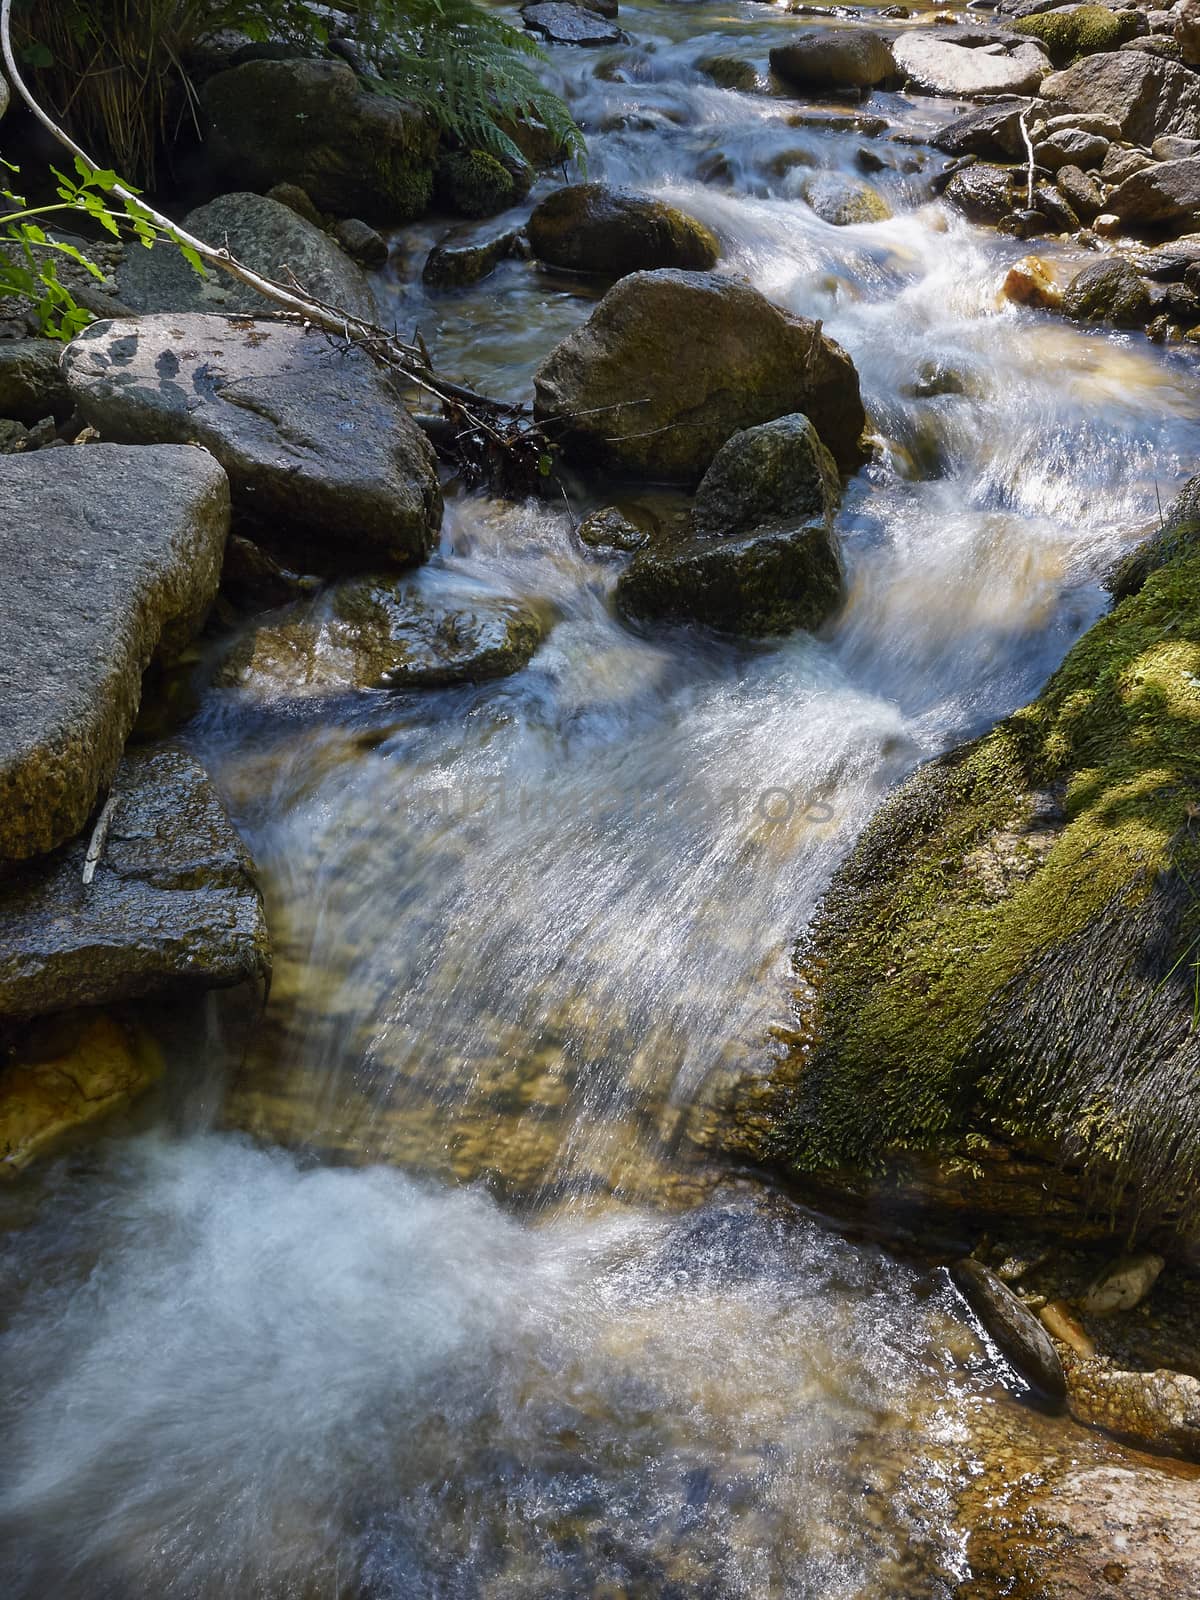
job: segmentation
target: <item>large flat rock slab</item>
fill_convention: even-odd
[[[110,783],[138,710],[143,673],[160,646],[177,649],[198,630],[217,591],[231,512],[227,476],[209,453],[176,445],[139,449],[103,444],[0,458],[0,639],[0,861],[26,858],[54,848],[81,830],[101,790]]]
[[[62,361],[73,397],[82,415],[106,437],[130,443],[197,442],[209,449],[229,475],[235,512],[251,518],[277,540],[292,540],[335,562],[407,565],[425,559],[437,539],[443,507],[435,455],[380,371],[360,350],[342,348],[318,331],[268,320],[196,314],[165,314],[96,323],[69,346]]]
[[[118,771],[91,881],[83,881],[90,833],[47,860],[27,863],[0,882],[0,1020],[19,1019],[78,1007],[134,999],[178,985],[209,988],[267,979],[270,965],[269,937],[250,858],[203,767],[188,752],[169,746],[129,754]]]

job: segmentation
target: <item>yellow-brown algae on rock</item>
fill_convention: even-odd
[[[162,1075],[163,1061],[156,1043],[140,1024],[124,1022],[104,1012],[78,1012],[40,1021],[25,1028],[10,1044],[8,1057],[0,1067],[0,1174],[13,1175],[68,1138],[76,1130],[113,1114],[144,1092]]]

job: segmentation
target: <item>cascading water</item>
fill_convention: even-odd
[[[727,270],[824,325],[855,356],[879,446],[840,519],[852,592],[829,630],[751,647],[680,630],[631,631],[608,603],[616,568],[581,548],[567,507],[458,498],[423,588],[529,599],[554,623],[532,664],[512,679],[475,689],[283,703],[262,683],[209,690],[188,733],[233,802],[264,876],[279,953],[268,1019],[229,1092],[54,1165],[9,1200],[2,1402],[7,1429],[0,1540],[7,1595],[82,1596],[822,1596],[945,1594],[963,1560],[949,1510],[978,1408],[999,1406],[994,1360],[957,1322],[941,1281],[839,1236],[698,1154],[692,1135],[717,1086],[770,1065],[769,1028],[787,1021],[788,946],[852,836],[901,773],[1028,698],[1104,603],[1097,577],[1190,466],[1198,402],[1189,364],[1134,337],[1083,332],[995,302],[1005,266],[1023,250],[928,205],[920,145],[873,140],[894,219],[846,229],[820,222],[799,197],[804,174],[854,170],[861,130],[796,123],[798,102],[715,89],[692,64],[727,48],[760,63],[791,21],[773,7],[644,3],[621,12],[634,45],[556,59],[600,178],[661,192],[718,231]],[[523,395],[540,356],[589,312],[594,290],[512,261],[481,286],[434,300],[419,287],[420,259],[435,230],[412,229],[392,293],[401,324],[416,320],[445,368],[498,392]],[[932,126],[932,107],[888,94],[864,108],[915,137]],[[1107,1446],[1058,1425],[1054,1449],[1102,1456]],[[238,1128],[299,1148],[296,1154],[253,1144]]]

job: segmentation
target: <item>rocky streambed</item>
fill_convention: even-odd
[[[0,1492],[0,1565],[11,1594],[1052,1596],[1187,1593],[1199,1583],[1194,873],[1195,375],[1190,178],[1200,126],[1189,9],[1021,6],[1005,14],[652,3],[608,17],[557,3],[525,9],[589,142],[589,169],[567,184],[535,128],[522,165],[445,147],[411,107],[374,104],[345,58],[300,59],[223,37],[194,69],[207,131],[201,190],[175,210],[263,272],[286,266],[321,299],[421,335],[440,371],[529,411],[543,433],[545,492],[512,498],[478,485],[456,421],[346,341],[277,319],[241,286],[193,276],[166,249],[103,252],[95,323],[61,355],[15,319],[0,342],[5,658],[0,665],[0,1122],[7,1483]]]

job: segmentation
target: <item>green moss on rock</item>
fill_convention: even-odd
[[[1138,20],[1137,12],[1115,12],[1102,5],[1085,5],[1047,12],[1011,22],[1012,29],[1037,39],[1044,47],[1056,66],[1065,66],[1082,57],[1117,51],[1121,45],[1136,36]]]
[[[494,215],[515,203],[521,192],[521,187],[514,175],[496,158],[483,150],[460,150],[447,153],[439,161],[437,171],[437,189],[440,201],[449,209],[467,217],[484,217]]]
[[[922,769],[883,807],[834,881],[799,955],[801,1024],[794,1048],[795,1096],[778,1149],[795,1168],[881,1167],[900,1151],[929,1151],[970,1159],[973,1144],[999,1136],[1022,1150],[1046,1150],[1082,1168],[1097,1197],[1114,1204],[1130,1192],[1142,1217],[1193,1226],[1200,1208],[1200,1049],[1196,1015],[1200,920],[1200,556],[1192,548],[1159,569],[1080,640],[1039,698],[975,743]]]

